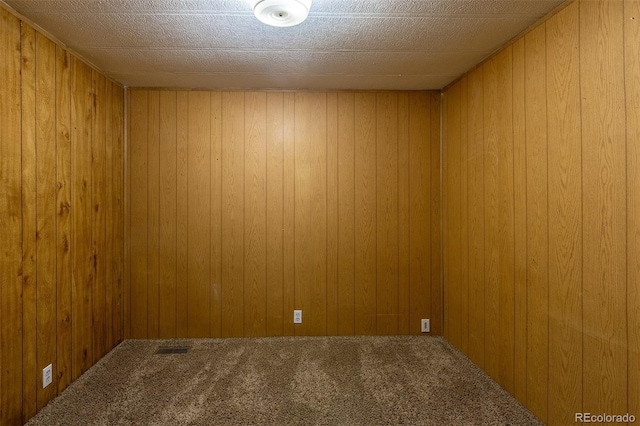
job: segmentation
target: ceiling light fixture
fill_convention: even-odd
[[[312,0],[259,0],[253,7],[255,16],[262,22],[268,25],[279,27],[288,27],[300,24],[307,18]]]

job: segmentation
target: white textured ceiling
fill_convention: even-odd
[[[369,89],[417,90],[442,88],[566,0],[313,0],[309,18],[300,25],[287,28],[275,28],[264,25],[253,16],[250,0],[3,0],[10,6],[56,37],[112,77],[127,86],[228,89]]]

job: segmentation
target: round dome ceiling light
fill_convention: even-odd
[[[254,14],[260,21],[268,25],[279,27],[287,27],[297,25],[304,21],[308,16],[309,11],[311,4],[311,0],[261,0],[256,3],[254,7]]]

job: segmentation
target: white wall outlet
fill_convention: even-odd
[[[422,319],[421,322],[421,332],[424,333],[429,333],[430,331],[430,319]]]
[[[47,365],[42,371],[42,378],[43,388],[45,388],[50,384],[52,383],[52,364]]]
[[[301,324],[302,322],[302,310],[294,310],[294,316],[293,320],[294,324]]]

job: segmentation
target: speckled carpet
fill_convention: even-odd
[[[167,340],[129,340],[122,343],[81,377],[30,421],[28,425],[279,425],[381,425],[394,424],[417,425],[538,425],[536,418],[465,357],[442,338],[416,336],[412,337],[360,337]],[[158,347],[189,346],[188,354],[155,355]]]

